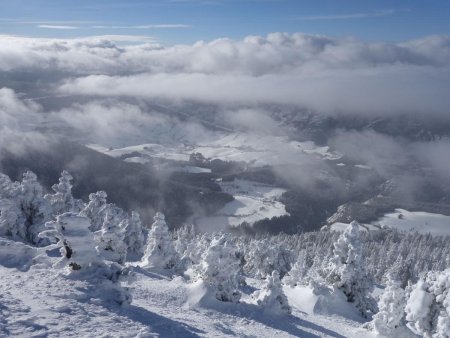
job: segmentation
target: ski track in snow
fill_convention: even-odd
[[[0,336],[35,337],[198,337],[356,337],[370,336],[368,332],[360,328],[361,324],[338,316],[309,315],[295,308],[291,316],[278,318],[265,315],[253,304],[219,304],[212,306],[187,305],[189,285],[181,277],[171,278],[157,271],[145,271],[138,268],[134,279],[129,286],[133,295],[132,305],[122,307],[94,297],[95,286],[85,281],[69,279],[61,275],[59,271],[50,267],[34,266],[26,272],[0,266]]]

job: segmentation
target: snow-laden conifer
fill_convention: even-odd
[[[283,278],[283,282],[292,287],[296,287],[295,286],[304,284],[306,276],[307,276],[308,268],[306,262],[306,251],[302,250],[299,255],[296,261],[287,275]]]
[[[48,194],[44,196],[49,203],[51,207],[53,216],[57,216],[66,212],[79,212],[82,205],[80,201],[75,200],[72,194],[73,181],[73,177],[67,171],[63,171],[59,179],[59,183],[52,185],[53,194]]]
[[[169,269],[175,267],[178,262],[179,257],[174,247],[173,239],[166,223],[164,214],[158,212],[154,217],[154,221],[148,234],[148,238],[146,248],[142,260],[142,267],[155,267]]]
[[[80,215],[84,216],[89,218],[91,222],[91,230],[94,232],[100,230],[103,224],[104,219],[107,207],[107,196],[106,192],[102,191],[97,191],[99,192],[89,194],[89,202],[80,213]]]
[[[348,302],[354,303],[364,317],[368,311],[375,311],[376,305],[370,295],[370,292],[373,286],[366,272],[363,257],[361,237],[358,222],[352,222],[340,236],[334,244],[333,256],[330,263],[328,273],[326,280],[334,286],[341,290],[347,298]]]
[[[124,241],[127,247],[127,257],[134,259],[141,258],[143,254],[145,241],[144,231],[142,225],[139,213],[135,211],[133,211],[130,218],[124,220],[122,225],[124,234]]]
[[[19,240],[35,245],[42,241],[38,236],[39,232],[43,230],[45,222],[50,219],[51,211],[51,207],[47,201],[43,198],[43,188],[39,183],[35,174],[29,170],[23,174],[23,178],[21,182],[12,182],[3,174],[0,178],[0,213],[0,232],[13,238]]]
[[[236,254],[237,249],[233,242],[224,235],[220,235],[212,240],[209,247],[203,255],[203,259],[199,267],[198,266],[200,278],[212,289],[216,299],[225,302],[232,302],[236,303],[240,301],[241,294],[238,289],[240,280],[240,261]]]
[[[407,293],[401,286],[401,282],[397,280],[393,277],[389,276],[383,293],[378,302],[378,312],[373,317],[372,325],[375,331],[380,334],[389,337],[395,334],[395,329],[400,327],[406,325],[405,318],[405,309],[407,298]]]
[[[123,264],[125,262],[127,253],[127,246],[124,241],[125,236],[123,227],[127,221],[126,216],[123,210],[112,204],[107,206],[105,215],[101,229],[96,234],[97,241],[98,245],[97,248],[99,252],[105,259]]]

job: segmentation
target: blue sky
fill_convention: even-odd
[[[351,36],[373,41],[399,41],[436,34],[450,34],[450,0],[429,1],[345,0],[146,0],[0,0],[0,34],[11,34],[38,37],[78,37],[94,35],[142,35],[154,37],[163,44],[192,43],[198,40],[210,40],[222,37],[238,39],[248,35],[264,35],[271,32],[299,32],[337,36]]]

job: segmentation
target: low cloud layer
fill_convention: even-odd
[[[328,114],[353,114],[372,115],[413,114],[446,117],[450,108],[450,98],[447,94],[450,87],[450,36],[432,36],[421,39],[399,43],[375,43],[352,39],[340,39],[314,35],[273,33],[265,37],[251,36],[241,40],[219,39],[209,43],[199,42],[193,45],[180,45],[164,48],[147,37],[114,37],[110,36],[65,40],[24,38],[7,36],[0,37],[0,72],[11,74],[16,71],[31,73],[38,77],[41,72],[60,74],[58,83],[53,84],[60,93],[89,95],[142,97],[150,99],[161,98],[220,103],[270,103],[294,105]]]
[[[42,122],[42,118],[40,114],[41,107],[35,103],[22,101],[13,90],[6,88],[0,88],[0,158],[4,150],[17,154],[23,153],[28,149],[35,147],[44,147],[47,145],[48,137],[37,130]]]

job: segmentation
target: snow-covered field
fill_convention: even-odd
[[[402,232],[416,231],[422,234],[426,234],[429,233],[433,235],[450,235],[450,216],[425,212],[413,212],[402,209],[396,209],[395,212],[385,214],[377,220],[370,223],[360,223],[361,230],[368,231],[375,231],[381,228],[388,228],[395,229]],[[328,227],[332,230],[341,232],[345,230],[348,225],[347,223],[340,223],[338,222],[333,224]]]
[[[417,231],[420,233],[430,233],[436,235],[450,235],[450,216],[424,212],[412,212],[402,209],[396,209],[396,211],[385,215],[373,223],[379,225],[397,229],[401,231]]]
[[[228,161],[242,161],[254,166],[275,165],[296,165],[304,163],[306,156],[313,156],[321,159],[338,160],[342,155],[332,151],[327,146],[321,147],[316,145],[312,142],[303,142],[291,141],[286,137],[277,136],[240,133],[235,133],[225,134],[217,132],[208,137],[208,139],[193,143],[178,142],[174,147],[174,142],[166,143],[153,143],[143,144],[111,149],[97,144],[93,144],[87,145],[92,149],[113,157],[118,157],[136,152],[142,155],[142,162],[151,157],[183,161],[187,161],[190,154],[198,152],[203,154],[207,158]]]
[[[194,222],[200,231],[219,231],[224,229],[229,226],[236,227],[245,222],[251,225],[257,221],[267,218],[279,217],[288,214],[283,204],[277,200],[286,190],[246,180],[235,180],[231,182],[219,182],[223,191],[233,196],[235,200],[226,204],[223,208],[211,216],[195,219]]]

